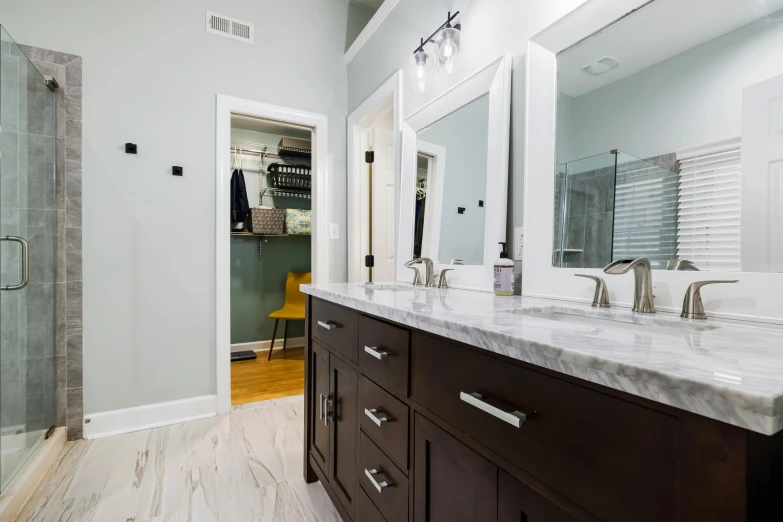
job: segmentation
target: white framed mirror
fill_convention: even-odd
[[[493,265],[500,252],[499,242],[505,241],[506,231],[511,81],[511,59],[507,54],[456,86],[406,119],[403,125],[403,156],[400,186],[399,235],[397,246],[397,281],[412,282],[414,273],[404,262],[423,256],[432,260],[437,274],[444,268],[454,269],[447,275],[449,287],[486,291],[493,291]]]
[[[613,305],[629,306],[633,295],[633,277],[605,276],[601,268],[616,259],[645,257],[651,260],[656,307],[661,311],[679,312],[688,284],[702,279],[739,280],[739,284],[711,287],[706,304],[711,316],[781,322],[783,315],[779,297],[783,287],[781,236],[783,200],[779,172],[782,131],[783,63],[780,59],[783,40],[783,0],[590,0],[530,40],[527,54],[525,204],[526,242],[524,254],[523,295],[590,301],[593,294],[592,283],[572,276],[576,272],[605,277]]]

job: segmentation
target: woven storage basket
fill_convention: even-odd
[[[251,229],[252,233],[259,234],[280,235],[284,233],[286,213],[286,209],[277,209],[251,208]]]

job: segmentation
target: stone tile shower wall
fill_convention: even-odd
[[[621,165],[596,169],[569,176],[564,230],[562,225],[563,183],[564,173],[557,172],[555,191],[555,219],[553,265],[575,268],[603,268],[614,260],[624,257],[648,257],[655,266],[665,267],[666,261],[676,258],[677,216],[677,191],[680,166],[675,154],[671,153]],[[652,197],[646,188],[618,203],[615,191],[626,192],[642,178],[646,184],[655,184],[660,189]],[[643,244],[638,251],[626,244],[634,241],[634,236],[658,236],[657,245]],[[559,250],[565,233],[564,247],[566,252],[560,265]],[[654,166],[666,169],[662,172]]]
[[[21,45],[19,47],[42,73],[54,77],[61,87],[56,91],[56,248],[55,291],[56,313],[55,373],[56,421],[58,426],[68,426],[68,440],[82,439],[83,435],[83,361],[82,268],[82,59],[74,55]]]
[[[55,195],[51,180],[55,162],[55,110],[46,87],[38,74],[16,48],[3,40],[0,49],[0,72],[2,104],[0,143],[2,216],[0,220],[0,235],[24,235],[30,245],[30,281],[25,291],[3,291],[0,297],[0,312],[4,323],[0,331],[0,381],[2,398],[0,416],[4,436],[25,431],[35,433],[49,428],[54,419],[52,399],[55,384],[54,317],[52,313],[55,297],[52,249],[55,238]],[[21,274],[21,249],[15,247],[2,249],[3,281],[16,283]],[[20,177],[22,170],[27,175]]]

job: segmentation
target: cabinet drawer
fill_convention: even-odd
[[[360,483],[362,488],[386,519],[397,522],[405,522],[408,518],[408,479],[380,449],[362,432],[360,437],[359,450],[359,465]]]
[[[389,457],[401,470],[408,470],[409,409],[407,405],[400,401],[377,385],[365,376],[361,376],[359,384],[359,411],[361,428]]]
[[[409,331],[362,315],[359,319],[359,365],[363,370],[372,375],[381,385],[406,397],[408,396],[408,388],[410,337]]]
[[[312,321],[311,326],[312,336],[355,363],[358,362],[358,316],[356,312],[319,299],[313,299],[311,310]]]
[[[472,351],[443,340],[417,333],[414,344],[412,393],[415,400],[552,488],[607,522],[626,522],[632,513],[634,522],[657,522],[677,519],[677,503],[679,424],[675,418],[523,367]],[[516,428],[514,411],[524,412],[528,418]]]
[[[360,489],[358,503],[358,522],[386,522],[385,518],[381,514],[364,491]]]

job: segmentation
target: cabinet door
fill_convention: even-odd
[[[330,355],[330,400],[328,414],[330,418],[330,452],[328,470],[329,481],[336,495],[351,518],[356,519],[356,501],[358,488],[357,461],[359,428],[358,423],[358,372],[334,355]]]
[[[417,413],[415,417],[414,444],[414,522],[497,522],[497,484],[498,468],[493,464]]]
[[[578,522],[578,520],[555,505],[501,469],[499,475],[498,514],[498,522]]]
[[[313,341],[310,356],[310,365],[312,369],[312,382],[310,388],[312,395],[310,402],[312,406],[310,414],[312,416],[310,425],[312,430],[311,437],[311,453],[323,471],[328,470],[329,454],[329,428],[328,423],[331,419],[327,417],[327,402],[330,397],[329,374],[329,352],[317,343]]]

